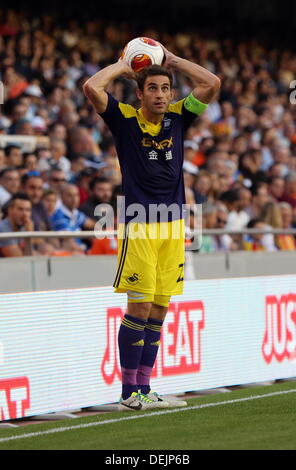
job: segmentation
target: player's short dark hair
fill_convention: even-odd
[[[170,86],[172,89],[173,85],[173,76],[171,72],[169,70],[162,66],[155,64],[145,68],[141,71],[139,72],[137,76],[137,80],[138,88],[142,91],[143,91],[145,82],[148,77],[153,76],[158,76],[160,75],[168,77],[170,82]]]

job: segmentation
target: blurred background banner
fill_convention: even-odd
[[[6,328],[0,327],[0,421],[59,411],[84,408],[117,401],[121,390],[119,354],[117,344],[117,333],[126,308],[125,295],[114,296],[112,287],[2,295],[0,299],[1,323]],[[296,295],[295,291],[296,275],[192,281],[185,283],[184,295],[172,297],[162,335],[162,343],[153,375],[152,388],[161,389],[164,394],[170,394],[293,377],[296,365]]]

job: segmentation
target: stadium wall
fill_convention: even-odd
[[[116,267],[116,256],[84,256],[62,257],[36,257],[4,258],[0,260],[0,293],[38,291],[43,290],[109,286],[113,284]],[[202,254],[187,252],[189,258],[186,264],[187,279],[206,279],[264,275],[275,274],[296,274],[296,254],[288,252],[272,252],[268,253],[260,252],[253,253],[245,252]]]
[[[126,299],[124,294],[114,295],[111,287],[73,289],[0,295],[1,326],[0,334],[0,421],[8,420],[54,412],[84,408],[117,401],[120,394],[120,372],[117,343],[117,334],[126,306]],[[153,388],[165,394],[175,393],[277,379],[296,377],[296,275],[282,275],[191,281],[185,282],[184,295],[172,298],[162,335],[162,341],[153,376]]]

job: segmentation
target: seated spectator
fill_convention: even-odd
[[[89,199],[90,195],[89,190],[89,186],[90,182],[97,174],[97,170],[91,167],[90,167],[84,169],[79,173],[77,174],[75,183],[78,188],[79,192],[80,204],[78,205],[81,205]]]
[[[221,235],[215,235],[216,248],[215,246],[216,251],[234,251],[239,249],[239,246],[233,239],[229,234],[225,234]],[[224,229],[227,223],[228,217],[228,209],[224,204],[220,203],[216,203],[217,210],[217,214],[216,223],[214,228],[220,229]]]
[[[49,217],[49,218],[53,215],[57,208],[57,203],[59,196],[58,192],[55,190],[51,188],[44,190],[42,197],[42,201],[45,208]],[[51,219],[50,219],[50,223],[51,223]]]
[[[280,200],[283,202],[285,202],[289,203],[292,207],[292,208],[296,208],[296,171],[292,171],[294,172],[289,173],[286,179],[285,187],[285,191],[283,195]]]
[[[283,196],[285,188],[285,179],[279,176],[272,176],[269,181],[268,188],[269,194],[271,197],[275,202],[279,202]]]
[[[2,207],[9,201],[13,194],[17,193],[20,188],[20,176],[17,170],[13,167],[5,167],[0,173],[0,207]]]
[[[230,230],[241,230],[245,228],[250,219],[250,217],[247,212],[246,209],[250,207],[251,201],[251,192],[246,188],[242,187],[240,188],[226,191],[221,195],[220,200],[225,203],[229,211],[226,228]]]
[[[210,173],[204,170],[202,170],[197,174],[194,189],[195,196],[195,200],[197,204],[207,202],[211,197],[212,183]]]
[[[7,166],[17,168],[15,169],[20,168],[23,164],[23,157],[21,149],[19,145],[14,144],[10,144],[5,147],[6,162]]]
[[[294,226],[292,225],[293,219],[293,209],[291,205],[287,202],[280,202],[279,205],[280,211],[281,211],[283,227],[285,229],[291,228]]]
[[[266,183],[261,182],[256,185],[252,188],[252,200],[250,205],[246,209],[247,213],[249,214],[250,218],[258,218],[262,209],[269,200],[271,199],[269,195],[268,188]]]
[[[203,204],[202,211],[202,229],[211,229],[215,228],[217,220],[217,207],[213,204],[208,202]],[[216,243],[214,235],[206,235],[202,234],[202,241],[201,246],[199,252],[202,253],[211,253],[215,251]]]
[[[79,192],[77,186],[70,184],[66,184],[61,193],[61,206],[52,214],[51,219],[53,230],[58,231],[66,231],[91,230],[95,227],[95,222],[78,209],[79,205]],[[85,251],[86,245],[79,239],[74,240],[68,239],[63,244],[64,248],[76,251]]]
[[[7,217],[0,221],[0,233],[13,232],[27,231],[31,232],[34,231],[34,225],[31,216],[31,209],[32,205],[27,195],[20,193],[16,193],[10,198],[7,208]],[[31,248],[29,239],[24,239],[12,238],[10,239],[0,239],[0,256],[5,257],[15,257],[33,254]]]
[[[272,202],[268,202],[263,208],[261,212],[261,219],[265,222],[267,226],[275,229],[279,229],[283,228],[283,223],[281,210],[279,204]],[[277,249],[285,251],[288,250],[294,250],[296,247],[295,243],[295,239],[293,235],[285,234],[278,234],[274,236],[271,234],[265,234],[264,237],[267,244],[269,236],[270,242],[274,243]]]
[[[185,187],[190,188],[192,191],[193,189],[195,184],[196,178],[197,173],[198,175],[198,168],[190,162],[186,161],[183,164],[183,171],[184,181]]]
[[[76,184],[77,179],[81,171],[83,171],[87,166],[87,161],[85,157],[83,156],[75,156],[71,161],[71,169],[68,176],[68,182],[72,184]]]
[[[240,156],[239,163],[239,170],[241,177],[244,181],[244,185],[250,184],[250,186],[260,181],[266,181],[267,177],[264,171],[260,169],[262,161],[262,155],[260,150],[254,149],[250,149],[244,154]]]
[[[99,220],[100,216],[95,214],[95,209],[99,204],[103,204],[110,205],[112,200],[112,186],[110,182],[107,178],[101,177],[96,177],[90,181],[89,186],[89,192],[90,196],[79,208],[85,215],[95,221]]]
[[[67,182],[64,172],[62,170],[55,168],[54,168],[47,173],[47,187],[51,189],[55,190],[58,195],[57,206],[61,203],[61,193],[63,188]]]
[[[35,152],[29,152],[23,154],[24,167],[27,171],[28,172],[37,172],[38,170],[38,160],[37,156]]]
[[[48,231],[52,230],[52,226],[50,218],[44,205],[42,201],[43,189],[44,184],[42,178],[39,176],[31,175],[33,176],[24,175],[22,179],[22,189],[24,193],[28,196],[32,204],[32,219],[34,223],[35,230],[40,231]]]
[[[64,172],[66,179],[70,177],[71,168],[71,164],[68,158],[65,156],[66,152],[66,146],[65,142],[61,139],[56,138],[52,138],[50,147],[51,157],[49,158],[40,158],[38,165],[38,170],[42,172],[47,171],[53,168],[56,168]]]
[[[263,239],[264,234],[253,234],[251,235],[245,235],[243,239],[242,247],[244,250],[251,251],[266,251],[266,247],[264,246]],[[247,228],[253,229],[264,230],[266,227],[266,225],[261,219],[257,218],[253,218],[255,219],[251,219],[247,225]]]
[[[0,148],[0,172],[6,167],[5,154],[4,149]],[[1,130],[1,126],[0,128]]]
[[[198,167],[202,167],[206,162],[206,152],[211,149],[212,149],[214,145],[214,141],[212,137],[205,137],[199,142],[198,147],[198,149],[192,162],[192,163]]]

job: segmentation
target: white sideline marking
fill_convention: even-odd
[[[150,412],[146,414],[138,414],[130,416],[88,423],[77,425],[56,428],[45,431],[35,432],[23,434],[2,438],[0,438],[0,442],[6,442],[14,440],[53,434],[61,432],[80,429],[102,425],[106,424],[110,424],[144,418],[148,418],[152,416],[156,416],[189,411],[189,410],[193,410],[230,404],[253,400],[263,398],[280,395],[296,392],[296,389],[291,389],[293,390],[282,391],[259,395],[252,396],[243,398],[230,400],[219,402],[207,403],[188,407],[180,408],[176,408],[168,410],[159,411],[155,412]]]

